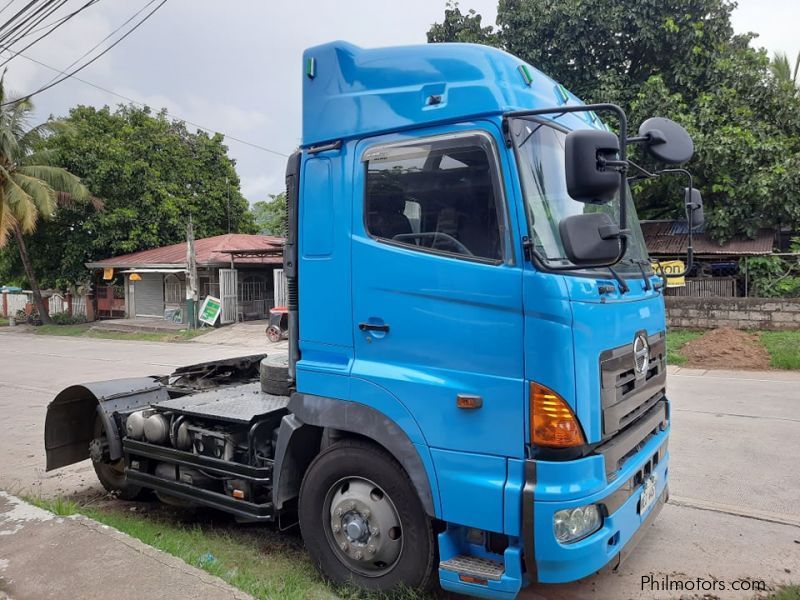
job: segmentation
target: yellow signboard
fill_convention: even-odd
[[[114,277],[114,269],[112,268],[104,268],[103,271],[103,280],[107,280],[105,281],[112,280]]]
[[[655,273],[660,274],[662,269],[667,278],[667,287],[685,287],[685,276],[670,276],[673,274],[683,273],[685,269],[684,261],[676,260],[671,261],[662,261],[658,263],[653,263],[652,267]]]

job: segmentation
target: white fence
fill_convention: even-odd
[[[87,316],[86,307],[86,296],[76,296],[78,295],[72,297],[72,312],[73,316]]]
[[[49,314],[56,314],[66,312],[67,308],[67,304],[64,299],[64,297],[59,294],[53,294],[49,299],[48,304],[48,308]]]
[[[18,311],[24,311],[28,302],[32,302],[32,298],[30,294],[22,293],[4,293],[5,301],[0,307],[0,317],[3,313],[2,308],[6,308],[6,312],[5,316],[15,316]],[[64,313],[68,311],[68,303],[65,297],[60,294],[54,294],[47,299],[49,315]],[[87,316],[86,305],[86,296],[72,296],[72,314],[75,316]]]
[[[8,293],[3,295],[7,298],[7,316],[13,316],[20,310],[24,310],[28,301],[28,295],[23,293]]]

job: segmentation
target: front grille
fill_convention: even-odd
[[[643,415],[665,396],[666,370],[666,352],[665,333],[661,332],[647,337],[649,348],[649,363],[643,373],[639,372],[644,361],[642,355],[636,356],[634,349],[634,342],[602,353],[600,357],[602,422],[603,441],[607,440],[634,422]]]

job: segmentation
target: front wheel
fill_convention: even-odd
[[[352,584],[372,590],[391,591],[400,587],[425,588],[431,583],[435,564],[435,543],[431,523],[406,472],[391,456],[377,446],[358,440],[345,440],[332,446],[320,454],[309,467],[302,484],[299,502],[299,521],[305,545],[321,572],[336,584]]]

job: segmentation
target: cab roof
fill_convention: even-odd
[[[306,49],[304,53],[303,88],[303,126],[302,145],[306,147],[349,138],[357,138],[438,123],[469,120],[510,111],[561,106],[567,104],[581,104],[580,100],[552,79],[513,55],[498,49],[476,44],[431,44],[373,49],[363,49],[342,40]],[[566,115],[558,121],[572,127],[591,126],[593,117],[583,113]]]

